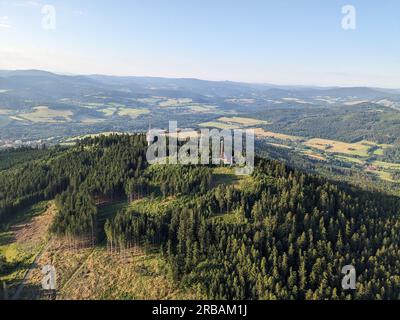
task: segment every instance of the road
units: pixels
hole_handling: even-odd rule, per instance
[[[49,241],[37,255],[35,259],[27,271],[26,271],[24,276],[17,288],[16,292],[14,294],[11,298],[11,300],[19,300],[21,294],[26,284],[27,280],[34,270],[38,267],[38,263],[41,258],[46,250],[50,247],[51,243],[51,241]]]

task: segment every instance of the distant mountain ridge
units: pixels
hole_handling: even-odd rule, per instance
[[[266,96],[273,98],[290,97],[303,98],[319,96],[348,97],[357,97],[361,99],[400,98],[400,90],[395,90],[365,87],[331,87],[293,86],[266,84],[260,84],[225,81],[213,81],[190,78],[139,77],[135,76],[126,77],[99,75],[64,75],[38,70],[0,70],[0,90],[6,91],[7,94],[16,97],[30,98],[32,94],[41,99],[58,99],[69,96],[94,94],[98,91],[113,92],[129,92],[133,94],[157,94],[158,90],[164,94],[169,92],[177,94],[182,93],[189,93],[193,95],[220,97],[250,97],[254,94]]]

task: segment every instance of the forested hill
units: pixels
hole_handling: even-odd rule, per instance
[[[374,193],[328,181],[287,167],[283,163],[258,158],[253,176],[239,180],[216,174],[220,168],[208,166],[149,166],[145,159],[146,143],[144,135],[113,135],[108,137],[88,138],[69,148],[57,148],[45,151],[26,150],[18,155],[19,160],[14,166],[6,165],[0,173],[0,223],[6,223],[15,212],[39,201],[56,198],[58,211],[51,226],[52,235],[71,241],[87,241],[91,244],[106,245],[112,252],[121,252],[136,247],[159,249],[171,267],[173,276],[180,284],[197,290],[210,299],[400,299],[400,247],[400,199],[380,193]],[[173,199],[173,204],[140,210],[131,205],[102,221],[98,214],[98,204],[124,199],[129,202]],[[343,291],[341,268],[352,264],[357,270],[357,290]]]

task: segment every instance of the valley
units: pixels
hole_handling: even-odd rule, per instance
[[[80,78],[30,71],[16,74],[10,78],[0,74],[0,168],[0,282],[5,283],[8,297],[18,299],[127,299],[336,299],[393,298],[398,296],[398,278],[385,276],[380,269],[384,264],[386,274],[394,274],[398,268],[398,204],[400,192],[400,133],[399,94],[367,88],[292,88],[184,79],[127,78],[90,76]],[[146,161],[146,141],[144,133],[150,128],[168,129],[169,120],[178,121],[180,139],[186,139],[198,134],[201,129],[253,129],[256,137],[256,168],[252,176],[238,177],[231,166],[171,166],[149,165]],[[343,262],[356,264],[361,276],[360,290],[351,294],[341,290],[339,270]],[[41,288],[41,267],[50,264],[57,269],[58,285],[56,297],[45,296]],[[45,83],[52,94],[31,88]]]
[[[31,146],[71,145],[78,138],[118,132],[123,133],[145,132],[149,127],[167,129],[169,120],[177,121],[181,129],[199,130],[203,128],[231,129],[253,129],[264,149],[274,149],[269,154],[289,153],[301,158],[311,166],[342,167],[388,184],[399,184],[399,170],[396,162],[386,156],[399,149],[400,123],[400,94],[368,88],[291,88],[253,85],[249,84],[182,79],[101,77],[97,76],[80,77],[62,76],[35,70],[9,73],[0,77],[0,148]],[[54,91],[50,96],[36,96],[30,87],[41,86],[41,82]],[[48,81],[51,77],[53,82],[50,88]],[[285,157],[277,156],[281,161]]]

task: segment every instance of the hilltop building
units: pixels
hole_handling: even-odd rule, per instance
[[[225,144],[223,139],[221,139],[220,144],[220,160],[223,164],[228,165],[234,166],[234,158],[232,154],[227,154],[229,153],[225,152]]]

